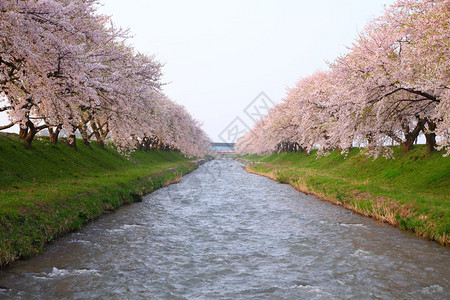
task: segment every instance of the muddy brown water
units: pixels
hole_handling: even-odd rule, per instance
[[[386,299],[450,299],[450,250],[433,242],[419,239],[412,234],[355,214],[350,211],[301,193],[290,187],[260,176],[246,173],[238,162],[226,158],[209,162],[185,177],[181,182],[159,190],[145,197],[143,202],[124,207],[89,224],[79,231],[65,236],[47,247],[45,253],[32,259],[18,262],[0,272],[0,299],[84,299],[88,298],[137,299]]]

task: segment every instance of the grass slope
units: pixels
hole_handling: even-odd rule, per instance
[[[249,165],[247,171],[267,176],[280,182],[291,184],[300,191],[317,195],[321,198],[346,207],[366,216],[372,217],[413,232],[420,236],[435,240],[443,245],[449,245],[450,227],[450,157],[443,157],[441,152],[427,156],[425,147],[419,145],[413,150],[405,154],[401,153],[401,149],[396,148],[394,152],[395,159],[389,159],[379,158],[375,160],[369,158],[358,149],[353,149],[346,158],[337,152],[325,157],[317,158],[315,154],[309,155],[302,153],[283,153],[259,157],[254,155],[244,157],[244,159],[260,163]]]
[[[136,152],[127,159],[111,148],[102,149],[94,144],[89,147],[79,143],[77,151],[63,144],[53,145],[45,138],[34,141],[32,149],[25,149],[15,134],[0,134],[0,267],[20,258],[26,258],[41,252],[46,243],[67,232],[79,229],[82,225],[107,211],[111,211],[124,204],[141,200],[141,195],[148,193],[170,182],[179,180],[182,175],[197,166],[179,153],[162,151]]]

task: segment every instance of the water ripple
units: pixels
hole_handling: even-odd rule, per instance
[[[293,188],[244,171],[239,163],[223,159],[204,164],[177,184],[161,189],[145,197],[143,202],[125,207],[90,224],[78,232],[67,236],[50,245],[44,254],[28,261],[20,261],[0,273],[0,298],[102,298],[237,299],[259,299],[263,298],[290,299],[348,299],[352,298],[377,299],[444,299],[450,294],[449,281],[450,258],[448,249],[416,238],[411,234],[357,215],[342,208],[300,193]]]

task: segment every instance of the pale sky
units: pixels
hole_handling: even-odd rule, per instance
[[[277,104],[285,95],[286,87],[292,87],[298,79],[320,69],[327,69],[326,61],[331,61],[345,52],[369,20],[381,14],[385,5],[393,4],[394,0],[264,0],[229,0],[225,1],[205,0],[188,1],[184,0],[99,0],[103,5],[99,12],[112,16],[116,25],[130,30],[133,37],[130,42],[138,51],[148,54],[154,54],[159,61],[165,64],[163,81],[167,83],[163,91],[176,102],[186,107],[193,116],[204,124],[203,128],[213,141],[220,141],[219,135],[237,116],[251,128],[253,122],[243,111],[262,91]],[[0,124],[7,123],[1,116]]]

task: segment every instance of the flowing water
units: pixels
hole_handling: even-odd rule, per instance
[[[182,182],[159,190],[145,197],[143,202],[127,206],[114,213],[104,216],[75,233],[70,234],[48,246],[44,254],[26,261],[19,261],[0,273],[0,298],[29,298],[50,299],[54,298],[173,299],[211,298],[228,299],[393,299],[450,299],[450,249],[417,238],[412,234],[355,214],[342,208],[301,193],[290,187],[260,176],[246,173],[240,164],[232,160],[222,159],[209,162],[183,178]]]

